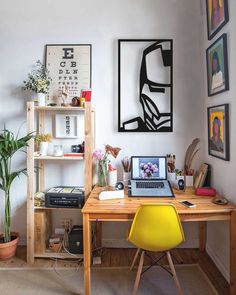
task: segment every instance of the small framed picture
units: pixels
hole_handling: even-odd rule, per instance
[[[212,96],[216,94],[220,93],[224,91],[229,90],[228,65],[227,50],[227,36],[228,35],[224,34],[214,42],[211,46],[207,48],[206,52],[207,72],[208,92],[208,96]]]
[[[208,35],[208,40],[212,39],[221,29],[228,21],[229,20],[228,7],[228,0],[206,0],[207,23]]]
[[[77,115],[65,114],[56,114],[55,117],[55,138],[77,138],[78,136],[78,117]]]
[[[221,104],[223,105],[211,106],[213,107],[208,107],[208,153],[213,156],[222,159],[226,161],[229,161],[229,105],[227,104]]]

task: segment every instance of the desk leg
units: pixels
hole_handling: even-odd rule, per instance
[[[84,262],[84,295],[90,295],[90,273],[91,255],[91,235],[89,218],[89,214],[83,214],[83,236]]]
[[[205,221],[200,221],[199,224],[199,250],[201,251],[205,251],[206,246],[207,232],[207,222]]]
[[[231,215],[230,224],[230,295],[236,295],[236,211],[233,211]]]

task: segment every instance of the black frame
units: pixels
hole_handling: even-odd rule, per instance
[[[118,39],[118,132],[173,132],[173,39]],[[161,130],[157,131],[157,130],[142,131],[138,130],[123,130],[121,126],[121,121],[120,117],[121,113],[121,43],[124,42],[157,42],[157,41],[161,42],[165,41],[169,41],[171,44],[171,57],[172,61],[171,72],[171,81],[170,86],[171,84],[170,99],[170,115],[171,117],[170,122],[170,126],[169,128],[165,127]]]
[[[229,90],[229,83],[228,64],[228,53],[227,46],[227,34],[224,33],[213,43],[206,49],[206,56],[207,74],[207,80],[208,92],[208,96],[213,96],[215,95],[223,92]],[[213,46],[220,41],[221,38],[223,41],[223,49],[224,67],[224,71],[225,85],[224,89],[220,89],[219,91],[215,92],[212,93],[210,87],[211,89],[211,86],[209,82],[209,66],[208,59],[209,53]]]
[[[229,138],[229,104],[223,104],[219,105],[213,106],[207,108],[207,113],[208,131],[208,154],[215,157],[223,160],[228,161],[230,160]],[[221,153],[215,151],[215,154],[210,147],[210,130],[212,126],[210,126],[210,116],[211,110],[216,109],[218,108],[223,108],[224,114],[224,147],[225,149],[224,156],[221,156],[217,153]]]
[[[86,46],[90,47],[90,75],[89,80],[90,78],[89,88],[93,87],[92,86],[92,44],[46,44],[45,47],[45,58],[44,63],[45,61],[45,65],[47,68],[47,59],[48,47],[51,46],[49,47],[55,46],[59,47],[60,45],[60,47],[67,46],[75,47],[82,46]],[[79,95],[80,97],[80,92]]]
[[[209,17],[208,4],[209,0],[206,0],[206,7],[207,23],[207,28],[208,40],[211,40],[224,26],[229,20],[228,5],[228,0],[223,0],[224,2],[224,20],[212,34],[210,31],[210,27],[209,23],[210,21]]]

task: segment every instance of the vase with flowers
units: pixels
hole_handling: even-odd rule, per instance
[[[108,162],[109,163],[110,161],[108,157],[111,155],[115,158],[117,158],[118,154],[120,153],[121,149],[117,147],[113,147],[109,145],[105,145],[105,151],[103,151],[100,149],[95,150],[93,153],[93,158],[97,160],[97,174],[98,178],[97,182],[98,186],[106,186],[107,184]]]
[[[23,89],[26,90],[30,90],[35,93],[36,97],[37,96],[36,100],[38,101],[38,105],[41,106],[45,106],[46,104],[46,95],[49,89],[50,84],[52,80],[49,75],[49,73],[45,66],[38,60],[36,63],[35,68],[28,74],[28,78],[25,82],[24,80],[24,85]]]

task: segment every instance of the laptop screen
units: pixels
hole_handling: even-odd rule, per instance
[[[163,180],[167,178],[166,171],[166,157],[156,156],[157,157],[153,157],[133,156],[135,157],[131,157],[131,178],[134,179],[140,179]]]

